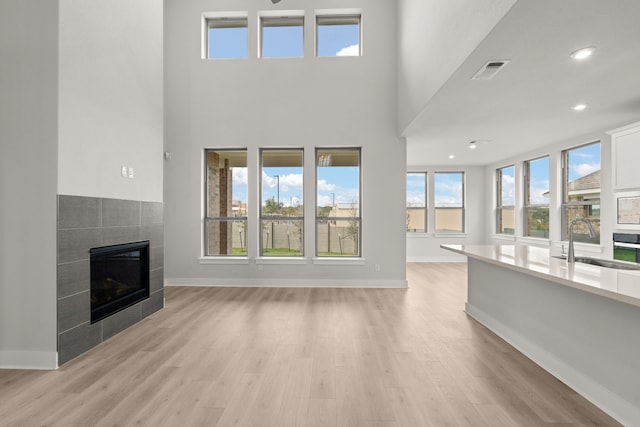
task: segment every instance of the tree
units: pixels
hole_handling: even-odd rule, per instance
[[[274,197],[271,198],[266,200],[262,210],[264,216],[265,215],[280,215],[282,214],[282,210],[284,206],[282,202],[278,203],[279,202],[276,202]]]
[[[318,207],[318,217],[323,218],[329,217],[330,213],[333,208],[332,206],[321,206],[323,207]]]

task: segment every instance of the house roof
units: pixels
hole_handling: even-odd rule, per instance
[[[577,179],[568,183],[567,188],[568,192],[575,192],[587,190],[600,189],[601,183],[601,170],[596,171],[591,173]]]
[[[591,193],[595,193],[599,192],[601,184],[601,172],[602,171],[598,170],[591,173],[569,182],[567,186],[567,191],[571,194],[581,193],[584,194]],[[545,196],[549,196],[550,192],[548,190],[542,194]]]

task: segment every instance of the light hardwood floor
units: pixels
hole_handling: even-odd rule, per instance
[[[344,426],[397,427],[404,426],[615,426],[616,422],[462,312],[466,298],[466,266],[462,264],[408,264],[409,290],[166,287],[166,308],[54,371],[0,371],[0,426],[129,426]]]

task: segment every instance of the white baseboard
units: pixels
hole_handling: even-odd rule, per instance
[[[0,369],[20,369],[43,370],[54,370],[58,368],[58,356],[57,352],[36,351],[0,351]]]
[[[435,263],[467,263],[467,257],[463,256],[459,256],[453,255],[455,256],[439,256],[435,257],[431,256],[407,256],[407,262],[412,262]]]
[[[546,351],[509,327],[471,304],[466,303],[465,308],[466,313],[492,331],[530,359],[615,419],[624,425],[635,425],[640,419],[640,409],[620,396],[613,393],[577,370],[562,360]]]
[[[244,278],[240,279],[226,278],[165,278],[165,286],[188,286],[211,287],[280,287],[303,288],[407,288],[409,283],[405,280],[363,280],[353,279],[341,280],[319,279],[252,279]]]

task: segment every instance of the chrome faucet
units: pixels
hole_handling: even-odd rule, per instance
[[[575,263],[574,246],[574,242],[573,229],[574,225],[578,222],[584,222],[588,227],[589,234],[591,238],[595,238],[596,234],[593,227],[591,222],[587,219],[583,217],[579,217],[575,219],[570,223],[569,232],[569,246],[567,258],[567,263]]]

